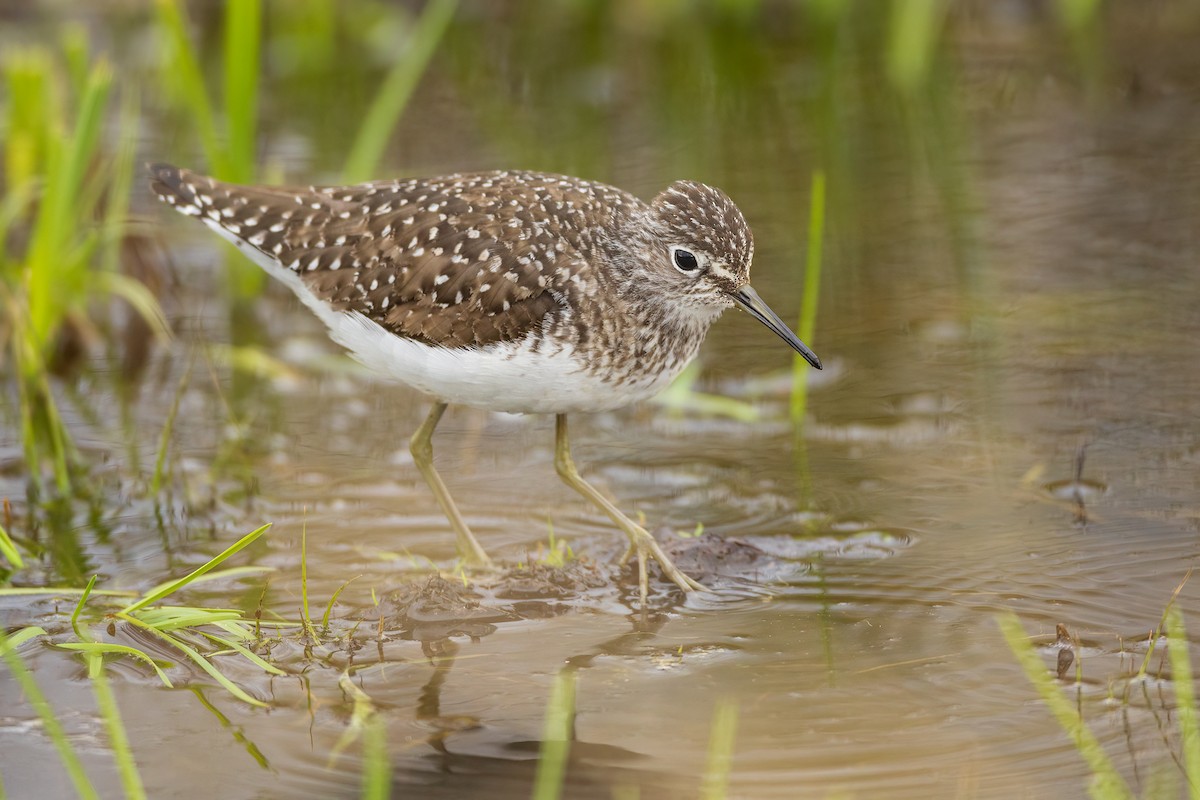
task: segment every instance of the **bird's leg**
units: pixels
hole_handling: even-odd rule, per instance
[[[630,519],[580,476],[571,457],[569,445],[566,414],[557,414],[556,421],[555,467],[558,473],[565,482],[604,511],[630,539],[630,545],[622,559],[622,564],[632,552],[638,556],[640,595],[644,606],[648,594],[647,557],[651,557],[659,563],[665,575],[686,592],[706,589],[701,584],[689,577],[676,567],[649,532]]]
[[[432,435],[448,405],[443,402],[436,402],[426,419],[410,439],[410,451],[417,467],[424,479],[431,489],[438,503],[451,524],[457,536],[459,553],[468,560],[489,567],[492,562],[469,529],[456,506],[440,476],[433,465]]]

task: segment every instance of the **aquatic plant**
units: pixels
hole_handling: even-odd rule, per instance
[[[1082,709],[1066,696],[1060,683],[1046,667],[1014,612],[1005,612],[996,617],[1004,638],[1026,677],[1036,689],[1043,703],[1055,718],[1091,771],[1088,793],[1098,800],[1132,800],[1136,795],[1083,717]],[[1200,715],[1197,711],[1192,666],[1188,651],[1188,641],[1182,614],[1173,603],[1184,583],[1180,583],[1168,604],[1159,623],[1150,635],[1147,652],[1138,671],[1126,681],[1127,688],[1146,683],[1149,662],[1164,634],[1171,671],[1170,683],[1174,691],[1180,755],[1169,754],[1182,772],[1192,798],[1200,798]],[[1159,773],[1147,786],[1143,796],[1147,798],[1178,797],[1178,788]]]
[[[113,71],[103,59],[83,68],[81,79],[70,80],[71,65],[80,63],[79,45],[69,45],[60,61],[49,48],[17,49],[6,55],[2,67],[8,94],[0,122],[5,132],[3,193],[0,197],[0,308],[0,367],[7,361],[15,379],[17,417],[32,487],[40,492],[47,469],[61,495],[71,492],[76,452],[51,387],[50,373],[64,362],[64,354],[97,338],[98,314],[108,308],[111,297],[123,298],[159,335],[167,336],[167,327],[156,299],[145,285],[121,272],[117,253],[124,228],[136,126],[136,95],[128,92],[120,116],[120,140],[115,159],[102,158],[102,128],[113,87]]]

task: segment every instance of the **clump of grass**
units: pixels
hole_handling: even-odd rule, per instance
[[[1006,611],[997,617],[1002,634],[1025,674],[1093,774],[1088,789],[1090,796],[1099,800],[1126,800],[1136,796],[1083,718],[1081,709],[1067,697],[1031,643],[1016,615]],[[1167,606],[1158,626],[1151,634],[1146,656],[1139,670],[1129,681],[1130,686],[1146,681],[1148,662],[1165,632],[1180,738],[1182,758],[1172,753],[1171,758],[1181,769],[1188,784],[1190,798],[1200,798],[1200,715],[1197,710],[1192,667],[1188,653],[1188,641],[1181,612],[1173,604],[1183,585],[1181,581]],[[1178,796],[1177,788],[1160,773],[1148,784],[1144,797],[1151,798]]]
[[[1089,790],[1094,798],[1133,798],[1132,791],[1082,717],[1074,704],[1063,694],[1026,635],[1017,616],[1010,611],[998,616],[997,620],[1007,644],[1017,660],[1028,680],[1032,683],[1045,704],[1091,769],[1093,777]]]
[[[123,298],[163,336],[167,330],[156,300],[144,285],[118,273],[116,256],[129,190],[132,145],[121,147],[115,159],[103,160],[101,131],[113,86],[113,72],[103,59],[88,67],[80,44],[67,48],[68,78],[47,48],[10,50],[1,68],[9,97],[0,124],[5,132],[3,194],[0,198],[0,306],[4,311],[0,337],[0,361],[10,360],[15,374],[21,437],[34,490],[43,490],[43,473],[48,470],[60,495],[71,493],[77,455],[52,391],[49,377],[64,328],[69,323],[82,339],[93,338],[95,326],[88,315],[89,304],[114,296]],[[136,141],[134,101],[127,98],[120,124],[122,140]]]
[[[557,540],[552,522],[550,521],[547,541],[544,546],[539,541],[536,560],[549,566],[557,568],[564,568],[568,562],[574,561],[576,557],[569,543],[563,540]]]
[[[248,646],[258,639],[258,632],[263,625],[279,626],[288,624],[246,619],[242,611],[231,609],[162,605],[162,601],[184,588],[205,580],[234,577],[267,571],[260,567],[236,567],[217,571],[217,567],[256,540],[270,528],[269,523],[251,532],[185,576],[153,587],[123,606],[107,612],[107,620],[123,622],[162,642],[181,654],[235,697],[251,705],[266,707],[264,703],[252,697],[225,675],[214,663],[214,657],[230,654],[239,655],[268,673],[280,675],[286,674],[253,652]],[[2,588],[0,595],[81,595],[71,619],[77,640],[55,643],[58,648],[79,652],[86,658],[97,656],[132,657],[150,666],[165,686],[173,687],[159,660],[144,651],[127,645],[99,641],[77,622],[89,599],[94,596],[104,596],[108,605],[111,600],[128,597],[128,593],[94,591],[95,577],[83,590],[50,588],[38,589]]]
[[[143,800],[146,796],[136,759],[104,666],[108,658],[133,658],[151,667],[166,687],[173,687],[162,662],[139,648],[97,640],[89,626],[80,622],[90,598],[104,597],[106,604],[131,600],[104,615],[109,624],[119,620],[155,637],[184,655],[239,700],[258,706],[267,705],[247,694],[216,667],[214,657],[235,652],[271,674],[285,674],[252,652],[245,644],[256,638],[261,621],[252,623],[236,610],[160,605],[163,600],[180,590],[201,581],[261,572],[263,568],[245,567],[217,570],[220,565],[263,535],[270,526],[265,525],[248,534],[187,575],[152,588],[138,597],[130,592],[97,590],[95,575],[83,589],[0,588],[0,596],[44,594],[79,596],[69,621],[77,640],[50,643],[59,648],[79,653],[83,657],[96,700],[97,710],[105,728],[126,798]],[[56,747],[78,795],[83,798],[99,797],[51,706],[16,650],[22,644],[49,635],[42,627],[27,627],[8,637],[0,628],[0,653],[40,719],[47,734]]]

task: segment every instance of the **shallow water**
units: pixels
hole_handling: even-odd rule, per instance
[[[491,619],[415,626],[389,594],[455,566],[453,535],[409,459],[406,440],[425,415],[428,401],[403,388],[372,383],[338,357],[313,318],[281,288],[269,287],[256,312],[265,351],[291,368],[272,377],[237,377],[207,345],[231,340],[215,239],[137,198],[161,233],[179,279],[169,305],[178,340],[157,356],[138,386],[133,450],[148,471],[182,370],[192,369],[174,436],[172,498],[161,517],[130,488],[137,476],[108,383],[82,381],[71,424],[114,490],[96,521],[80,508],[38,535],[81,554],[41,560],[15,582],[60,585],[97,571],[106,587],[143,589],[198,564],[266,520],[275,527],[238,561],[275,568],[266,587],[260,575],[198,588],[188,601],[299,616],[299,536],[307,530],[309,595],[319,607],[348,579],[333,626],[354,641],[309,652],[285,637],[271,652],[288,677],[272,678],[229,659],[223,666],[270,711],[239,704],[204,677],[176,667],[172,692],[135,664],[113,663],[114,686],[151,797],[357,797],[361,766],[357,746],[331,757],[351,715],[337,677],[347,665],[385,719],[396,797],[528,796],[551,684],[564,667],[578,678],[568,795],[696,797],[718,700],[738,708],[730,797],[1070,797],[1084,794],[1089,772],[1017,666],[994,621],[999,610],[1016,610],[1052,670],[1056,623],[1077,637],[1079,673],[1060,682],[1134,788],[1176,770],[1173,700],[1160,654],[1145,687],[1129,685],[1173,591],[1197,559],[1200,528],[1200,277],[1196,57],[1181,44],[1200,22],[1169,4],[1147,23],[1112,12],[1103,75],[1078,74],[1066,48],[1046,43],[1048,24],[1015,2],[1004,12],[959,18],[947,33],[958,60],[957,87],[933,98],[957,118],[944,128],[911,127],[883,100],[851,93],[830,122],[849,158],[830,167],[831,206],[816,349],[828,368],[813,375],[802,438],[787,420],[789,353],[747,316],[728,313],[704,346],[699,389],[749,402],[763,415],[752,423],[652,405],[572,419],[573,452],[584,473],[652,527],[735,540],[754,555],[695,564],[714,592],[683,598],[660,582],[641,611],[632,572],[607,566],[623,550],[622,536],[554,476],[552,420],[451,409],[434,439],[437,464],[482,543],[507,566],[536,557],[551,528],[602,581],[552,599],[499,597],[486,576],[473,576]],[[620,89],[633,68],[618,60],[648,38],[614,27],[597,80],[611,90],[594,101],[613,117],[600,159],[590,138],[540,151],[470,120],[463,88],[487,89],[481,66],[455,62],[468,79],[432,79],[415,98],[394,155],[411,174],[506,165],[585,171],[648,196],[678,172],[725,186],[756,228],[755,287],[786,320],[797,316],[809,176],[823,154],[813,129],[790,126],[811,90],[812,60],[797,29],[781,28],[769,42],[774,74],[738,100],[753,112],[714,111],[712,144],[677,139],[681,128],[644,115],[648,88]],[[118,785],[82,666],[65,653],[35,643],[22,648],[99,785],[115,796]],[[0,771],[11,797],[68,795],[51,747],[6,671],[0,678]],[[265,147],[295,181],[320,180],[327,167],[300,122],[270,124]],[[572,119],[556,102],[575,93],[589,66],[572,61],[517,107],[523,118]],[[3,622],[64,631],[71,602],[3,599]],[[502,77],[535,75],[542,64],[508,40]],[[1200,619],[1200,587],[1187,583],[1176,601],[1189,620]],[[24,497],[20,467],[2,468],[0,496]],[[17,463],[15,431],[0,429],[0,463]],[[436,110],[462,125],[431,130],[413,117]],[[152,131],[144,149],[189,155]],[[978,26],[1005,33],[981,45]],[[456,48],[479,21],[468,14]]]

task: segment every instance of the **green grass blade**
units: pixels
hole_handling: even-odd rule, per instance
[[[348,182],[367,181],[377,170],[389,139],[431,57],[438,47],[458,5],[458,0],[429,0],[416,24],[409,41],[409,47],[398,59],[388,74],[364,120],[352,145],[343,172],[343,178]]]
[[[1198,718],[1192,670],[1188,648],[1189,644],[1181,612],[1173,605],[1167,613],[1166,628],[1168,636],[1168,651],[1176,700],[1176,712],[1179,724],[1185,772],[1192,800],[1200,800],[1200,722]]]
[[[1181,580],[1174,589],[1164,609],[1158,624],[1150,636],[1146,653],[1136,676],[1137,681],[1145,681],[1152,657],[1156,653],[1158,643],[1163,631],[1166,627],[1168,616],[1183,588],[1190,578],[1194,568],[1189,568]]]
[[[183,371],[159,439],[154,470],[150,485],[150,493],[153,498],[158,498],[163,486],[166,468],[166,462],[172,432],[191,373],[191,364]]]
[[[890,33],[886,56],[887,75],[894,87],[908,93],[914,92],[924,84],[929,71],[937,41],[949,3],[945,0],[893,0],[891,6]]]
[[[75,126],[70,138],[57,144],[47,172],[47,182],[35,225],[28,263],[30,316],[33,332],[40,348],[47,347],[50,333],[63,312],[61,285],[64,281],[64,259],[75,221],[74,206],[82,186],[84,175],[94,157],[112,80],[112,72],[106,63],[100,63],[93,69],[81,100]]]
[[[42,628],[38,626],[29,626],[19,630],[12,634],[7,636],[6,644],[2,645],[13,649],[18,648],[26,642],[40,636],[46,635],[46,631]],[[0,634],[4,634],[3,629],[0,629]]]
[[[798,333],[802,340],[809,344],[815,336],[823,253],[823,246],[826,212],[826,178],[823,170],[817,168],[811,177],[810,206],[804,291],[798,326]],[[797,353],[796,361],[807,364]]]
[[[374,705],[370,697],[355,683],[353,678],[348,671],[343,671],[338,680],[338,686],[346,696],[350,698],[352,705],[350,721],[330,751],[328,766],[332,766],[343,751],[358,738],[375,713]]]
[[[145,623],[133,616],[118,612],[116,616],[144,630],[167,643],[184,654],[199,667],[235,697],[251,705],[267,708],[267,704],[252,697],[234,683],[222,673],[206,658],[196,650],[178,638]]]
[[[25,564],[16,545],[2,525],[0,525],[0,556],[4,557],[14,569],[20,569],[24,568]]]
[[[24,215],[34,195],[34,183],[30,181],[17,185],[12,185],[10,176],[10,184],[4,188],[4,192],[0,197],[0,242],[8,242],[8,230]],[[4,277],[12,268],[12,262],[6,264],[4,259],[8,256],[4,249],[0,247],[0,278]]]
[[[306,518],[302,524],[300,561],[301,579],[301,596],[302,600],[301,611],[302,622],[305,631],[314,642],[319,641],[319,637],[312,622],[309,611],[307,584],[307,553]]]
[[[560,671],[555,679],[544,717],[541,748],[532,795],[533,800],[555,800],[561,796],[565,778],[573,730],[576,696],[576,675],[573,669],[568,668]]]
[[[361,797],[365,800],[388,800],[391,796],[391,766],[387,751],[387,736],[386,727],[383,720],[378,714],[373,714],[367,722],[363,731],[363,777]]]
[[[241,644],[233,640],[205,631],[199,631],[206,637],[213,641],[223,645],[236,652],[268,673],[280,676],[287,676],[286,672],[270,664]]]
[[[80,628],[78,624],[78,619],[83,609],[95,586],[98,576],[93,574],[78,600],[70,618],[71,625],[76,634],[80,639],[85,640],[89,639],[85,631]]]
[[[14,48],[6,53],[3,65],[6,85],[4,159],[5,188],[9,193],[19,189],[27,190],[35,184],[41,174],[47,154],[50,133],[54,130],[61,115],[61,104],[51,76],[52,72],[47,53],[41,50],[23,50]]]
[[[76,752],[67,737],[51,706],[17,652],[13,643],[27,640],[31,635],[22,635],[27,631],[36,630],[35,636],[46,633],[40,629],[27,628],[10,637],[0,627],[0,652],[25,696],[42,721],[44,730],[55,746],[77,794],[85,800],[99,800],[99,796],[86,774]]]
[[[819,169],[814,171],[811,181],[809,222],[804,286],[797,332],[800,339],[811,347],[814,339],[820,291],[826,204],[826,181],[824,171]],[[808,380],[810,365],[797,353],[793,358],[793,382],[789,415],[795,424],[802,423],[806,413]]]
[[[1003,612],[996,617],[1004,638],[1027,678],[1034,686],[1044,703],[1071,740],[1075,748],[1087,763],[1093,775],[1091,794],[1105,798],[1133,798],[1134,794],[1117,770],[1090,729],[1085,725],[1076,708],[1060,690],[1042,660],[1029,641],[1017,616],[1011,612]]]
[[[1097,11],[1100,6],[1099,0],[1057,0],[1054,5],[1059,17],[1070,31],[1077,32],[1083,29],[1095,19]]]
[[[62,58],[66,65],[71,91],[77,95],[81,94],[86,83],[89,63],[89,43],[88,30],[82,24],[73,22],[68,24],[61,33],[59,45]]]
[[[732,698],[722,698],[717,701],[714,711],[705,771],[702,781],[700,797],[704,800],[722,800],[727,796],[738,718],[738,705]]]
[[[358,579],[362,575],[357,575],[342,583],[332,595],[328,602],[322,618],[322,630],[327,631],[332,610],[338,598],[343,591],[349,584]]]
[[[106,272],[97,276],[98,288],[106,294],[114,295],[126,301],[132,308],[147,324],[158,340],[162,342],[168,342],[173,338],[170,325],[158,300],[144,283],[128,276],[117,272]]]
[[[85,590],[71,587],[2,587],[0,591],[0,597],[11,596],[46,596],[67,598],[82,595]],[[94,596],[100,596],[124,598],[134,598],[138,596],[137,592],[126,590],[93,590],[90,594]]]
[[[129,646],[111,643],[89,642],[68,642],[54,645],[58,648],[84,653],[93,653],[129,656],[143,661],[149,665],[167,688],[174,688],[172,683],[153,657],[141,650]]]
[[[183,607],[159,607],[134,612],[141,621],[162,631],[173,631],[194,628],[205,625],[214,625],[218,623],[242,621],[243,616],[240,611],[232,609],[214,609]]]
[[[260,0],[227,0],[225,5],[224,56],[224,102],[228,137],[229,171],[221,177],[227,180],[245,183],[253,181],[255,170],[258,87],[260,64],[262,13]]]
[[[222,177],[229,173],[228,160],[219,140],[213,109],[195,51],[189,38],[178,0],[158,0],[157,5],[159,23],[164,29],[173,51],[173,61],[167,66],[168,74],[178,82],[179,93],[185,103],[191,116],[191,120],[198,129],[202,144],[214,173]]]
[[[653,398],[651,402],[675,412],[689,412],[727,417],[744,422],[754,422],[761,418],[761,412],[753,404],[725,396],[708,394],[694,389],[701,371],[698,362],[691,362],[671,383],[668,387]]]
[[[236,620],[229,620],[213,623],[214,626],[219,628],[240,641],[251,642],[256,641],[261,637],[256,635],[254,632],[256,624],[243,616]]]
[[[117,149],[110,172],[110,181],[105,194],[104,227],[108,235],[105,240],[103,263],[105,274],[119,274],[121,247],[128,221],[128,210],[134,172],[136,150],[139,140],[138,132],[140,111],[137,92],[133,87],[123,88],[120,107]],[[137,283],[145,290],[145,284]]]
[[[121,718],[118,706],[105,672],[103,655],[97,651],[85,654],[99,713],[106,729],[126,798],[130,800],[145,800],[146,795],[136,763],[134,759],[126,730]]]
[[[198,578],[214,569],[226,560],[252,543],[256,540],[271,527],[271,523],[267,523],[243,537],[210,560],[187,575],[148,593],[136,602],[124,608],[118,613],[124,615],[130,614],[153,603],[194,582]]]
[[[211,571],[192,580],[190,585],[194,586],[213,581],[252,576],[271,573],[276,571],[276,567],[251,565],[247,565]],[[147,591],[153,593],[170,586],[178,581],[173,580],[163,582]]]

